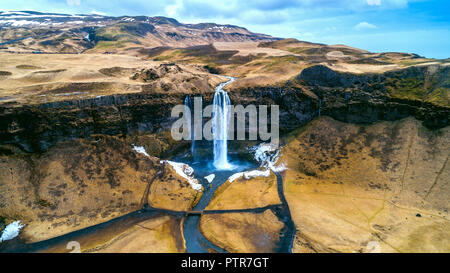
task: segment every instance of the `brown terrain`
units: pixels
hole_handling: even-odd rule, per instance
[[[117,138],[106,136],[98,136],[96,140],[64,142],[53,147],[46,152],[38,155],[19,154],[12,156],[2,156],[0,163],[2,214],[6,219],[21,219],[27,226],[22,235],[27,242],[34,242],[47,239],[86,227],[104,222],[142,208],[145,204],[158,202],[161,198],[167,198],[168,203],[163,208],[178,210],[185,210],[193,207],[196,196],[202,194],[191,188],[187,181],[183,180],[169,167],[162,164],[155,158],[149,158],[132,150],[131,144]],[[169,188],[171,192],[155,196],[154,189],[149,192],[149,188]]]
[[[279,233],[284,226],[269,208],[261,212],[240,212],[221,214],[205,215],[201,217],[200,228],[205,237],[216,245],[230,252],[242,252],[247,253],[274,252],[279,238]],[[280,204],[277,189],[277,183],[275,175],[273,173],[268,177],[259,177],[247,179],[242,177],[232,182],[227,181],[216,191],[213,198],[208,205],[206,210],[232,210],[260,208]]]
[[[278,196],[277,189],[277,183],[275,175],[273,173],[268,177],[257,177],[249,179],[240,178],[232,182],[228,182],[222,185],[215,193],[213,198],[208,205],[206,209],[213,210],[222,210],[245,209],[264,207],[281,203]]]
[[[54,253],[80,251],[86,253],[170,253],[186,252],[180,231],[181,227],[181,222],[179,218],[169,216],[156,215],[148,217],[130,217],[91,233],[73,236],[72,239],[80,244],[80,248],[67,246],[67,241],[60,243],[54,243],[51,247],[35,252]]]
[[[20,220],[25,226],[16,240],[0,243],[0,252],[12,245],[34,243],[64,235],[79,241],[84,252],[187,252],[183,230],[184,212],[192,209],[202,196],[203,190],[197,191],[169,165],[159,161],[187,151],[190,143],[174,141],[170,136],[172,106],[183,103],[186,95],[202,95],[206,104],[211,102],[215,86],[227,80],[218,74],[239,78],[226,88],[234,104],[280,105],[281,162],[289,168],[282,173],[284,193],[295,227],[295,237],[291,252],[369,252],[374,249],[384,252],[450,252],[449,193],[450,61],[425,58],[411,53],[373,53],[343,45],[325,45],[253,33],[238,26],[209,24],[183,24],[171,18],[151,17],[62,16],[54,22],[28,14],[26,20],[41,24],[14,25],[12,15],[0,15],[0,231],[9,223]],[[272,207],[281,203],[274,172],[269,176],[226,182],[216,191],[206,210],[240,210],[270,207],[262,210],[203,214],[198,227],[210,242],[230,252],[275,252],[284,226]],[[67,252],[66,245],[58,241],[43,252]],[[248,155],[245,144],[231,143],[232,152]],[[150,207],[169,211],[164,213],[136,215]],[[133,145],[145,148],[148,156],[133,150]],[[83,230],[96,225],[104,225],[95,232]]]
[[[208,215],[202,216],[202,220],[200,224],[200,229],[206,238],[218,246],[230,252],[241,253],[257,253],[274,252],[276,249],[276,243],[279,239],[279,233],[283,227],[283,223],[279,221],[277,217],[269,209],[262,213],[235,213]]]
[[[284,148],[282,160],[290,167],[284,174],[285,192],[297,230],[293,252],[321,252],[325,251],[354,252],[366,252],[368,243],[372,241],[380,242],[381,252],[448,252],[450,235],[448,198],[449,194],[450,169],[447,163],[450,152],[448,127],[437,131],[430,131],[415,120],[410,118],[393,122],[383,122],[368,126],[360,126],[338,122],[330,118],[323,117],[317,120],[301,130],[290,135]]]

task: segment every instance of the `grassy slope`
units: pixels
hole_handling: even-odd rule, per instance
[[[342,123],[325,117],[316,120],[287,137],[281,161],[287,164],[289,170],[284,174],[285,192],[297,230],[294,252],[334,251],[353,252],[368,252],[367,246],[371,240],[379,244],[382,252],[448,252],[450,233],[447,196],[448,196],[448,180],[450,168],[447,163],[449,151],[449,127],[436,131],[430,131],[420,125],[418,121],[411,118],[395,122],[383,122],[368,126],[360,126]]]

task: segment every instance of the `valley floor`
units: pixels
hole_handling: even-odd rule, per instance
[[[369,126],[347,124],[323,116],[285,137],[279,162],[288,168],[282,172],[284,191],[296,230],[291,252],[449,252],[450,231],[448,199],[450,169],[447,163],[449,154],[449,127],[434,131],[428,130],[413,118],[390,122],[380,122]],[[160,210],[144,210],[127,216],[123,206],[85,207],[83,199],[78,199],[79,208],[72,206],[65,211],[62,201],[70,192],[70,183],[78,183],[74,179],[91,167],[79,165],[76,176],[65,176],[66,188],[55,189],[51,177],[57,175],[54,164],[68,165],[59,147],[40,157],[41,170],[38,194],[41,204],[18,210],[17,205],[2,207],[2,215],[22,220],[26,225],[18,241],[37,242],[27,251],[63,252],[71,250],[66,248],[68,241],[78,241],[83,252],[187,252],[183,235],[183,212],[193,206],[198,198],[186,182],[168,169],[151,183],[147,202],[157,206]],[[202,214],[199,224],[200,230],[206,239],[222,249],[231,252],[273,252],[277,250],[285,224],[269,209],[251,213],[252,209],[280,205],[276,176],[272,173],[269,177],[242,178],[232,182],[225,182],[215,193],[206,210],[251,210],[247,212]],[[12,186],[21,183],[14,191],[30,190],[34,187],[27,175],[16,175],[23,164],[17,156],[2,156],[2,204],[19,204],[25,194],[11,195]],[[78,154],[81,162],[94,155],[109,155],[108,149],[99,154],[99,147],[115,145],[115,160],[131,160],[123,166],[138,164],[135,170],[139,172],[154,169],[157,163],[147,163],[148,157],[133,152],[132,147],[118,140],[108,138],[98,143],[71,143],[72,149],[88,145],[98,146],[91,154],[85,152]],[[126,189],[137,180],[124,180],[122,167],[116,166],[117,183]],[[86,195],[96,194],[95,181],[83,186]],[[79,222],[86,227],[95,219],[99,226],[80,230]],[[38,241],[55,237],[56,231],[63,236],[46,242],[44,247]],[[116,191],[120,200],[128,193]],[[52,164],[51,158],[50,153],[58,156]],[[46,213],[48,218],[44,223],[40,220]],[[126,215],[114,220],[111,215]],[[138,192],[146,192],[144,183]],[[100,158],[89,161],[98,165]],[[44,231],[48,225],[54,230]],[[136,209],[142,200],[136,200]],[[108,218],[113,220],[101,225]],[[71,230],[77,232],[63,235]],[[104,194],[111,192],[105,188]],[[44,200],[44,190],[48,192]],[[107,200],[102,197],[98,202]]]

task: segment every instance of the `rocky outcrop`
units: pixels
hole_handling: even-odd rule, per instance
[[[245,106],[253,104],[254,105],[279,105],[280,114],[279,119],[279,124],[281,133],[285,133],[294,129],[307,123],[317,116],[318,102],[317,97],[314,96],[305,92],[300,88],[293,86],[288,83],[284,86],[280,87],[258,87],[233,90],[229,91],[230,99],[234,105],[241,104]],[[268,122],[270,122],[270,117],[268,117]],[[270,115],[270,110],[268,114]]]
[[[115,95],[100,97],[95,99],[75,100],[50,103],[33,106],[9,107],[2,105],[0,109],[0,141],[2,145],[9,144],[15,145],[27,152],[42,152],[60,141],[82,138],[88,138],[93,134],[105,134],[110,135],[129,134],[141,132],[156,132],[168,129],[170,124],[170,113],[172,106],[182,103],[185,95],[144,94]]]
[[[327,87],[337,87],[350,88],[357,87],[366,92],[374,92],[379,91],[386,94],[394,79],[400,81],[408,79],[415,78],[423,82],[425,81],[429,81],[428,86],[422,86],[426,89],[432,89],[441,86],[448,88],[450,87],[449,83],[446,80],[450,72],[450,67],[448,66],[433,65],[427,66],[415,66],[402,69],[393,70],[382,73],[371,73],[357,74],[337,71],[323,65],[317,65],[304,69],[298,77],[298,79],[303,80],[307,85]]]
[[[295,80],[276,87],[257,87],[232,90],[230,96],[233,101],[243,104],[276,104],[280,106],[280,129],[285,132],[304,125],[319,115],[328,115],[338,120],[351,123],[368,124],[384,120],[396,120],[411,116],[422,121],[427,128],[441,128],[450,125],[450,104],[445,100],[450,86],[448,81],[450,70],[449,66],[431,66],[415,67],[378,74],[356,74],[339,72],[322,65],[306,68]]]
[[[158,67],[147,69],[143,69],[140,71],[135,73],[131,78],[133,80],[138,80],[144,82],[150,82],[163,77],[167,74],[169,73],[174,74],[182,72],[182,69],[177,65],[173,63],[170,63],[166,64],[162,64]]]
[[[338,72],[324,66],[320,65],[311,67],[302,71],[297,80],[317,95],[320,100],[321,114],[330,116],[339,120],[352,123],[371,123],[382,120],[395,120],[411,116],[423,121],[425,126],[432,128],[440,128],[450,124],[450,110],[448,98],[450,67],[446,66],[423,66],[391,71],[380,74],[357,74]]]
[[[280,86],[243,88],[229,91],[232,103],[245,105],[280,105],[280,132],[286,133],[306,124],[319,115],[327,115],[344,122],[368,124],[383,120],[396,120],[410,116],[422,121],[429,128],[442,128],[450,124],[450,107],[435,102],[403,97],[393,91],[392,87],[400,88],[415,78],[424,78],[417,88],[423,93],[448,89],[447,76],[449,67],[438,68],[416,67],[374,75],[359,75],[337,72],[323,66],[314,66],[303,71],[295,81],[289,81]],[[146,89],[140,93],[105,96],[91,99],[70,100],[36,105],[15,106],[11,104],[0,104],[0,152],[7,153],[11,150],[4,145],[14,145],[27,152],[41,152],[61,141],[89,137],[96,134],[119,135],[127,135],[145,132],[155,133],[169,130],[173,120],[170,116],[172,106],[183,104],[186,94],[154,92]],[[203,96],[204,107],[212,101],[213,89],[205,92],[192,92],[191,96]],[[173,69],[171,65],[160,69]]]

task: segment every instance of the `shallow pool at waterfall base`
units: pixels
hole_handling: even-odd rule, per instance
[[[230,164],[230,169],[219,169],[215,167],[212,159],[212,155],[201,158],[193,156],[189,153],[185,154],[172,159],[172,160],[185,163],[191,166],[194,170],[194,175],[204,187],[204,191],[201,198],[193,210],[197,211],[201,211],[206,208],[213,197],[216,190],[227,181],[229,177],[236,173],[251,169],[257,168],[258,164],[255,162],[251,162],[236,155],[228,155],[228,164]],[[186,241],[186,248],[189,253],[207,253],[211,251],[218,252],[226,252],[226,251],[208,241],[199,230],[199,223],[200,217],[193,215],[195,216],[187,216],[184,221],[183,230],[184,237]],[[216,175],[210,184],[205,177],[212,174]]]
[[[182,162],[187,164],[191,166],[194,170],[194,176],[201,181],[208,181],[203,177],[213,174],[215,174],[214,182],[218,182],[224,179],[226,180],[228,177],[235,173],[240,172],[251,169],[257,168],[259,164],[255,162],[251,162],[247,160],[236,155],[229,155],[227,165],[215,166],[214,162],[210,157],[202,158],[195,158],[195,161],[190,154],[183,154],[185,155],[178,156],[170,160],[178,162]]]

